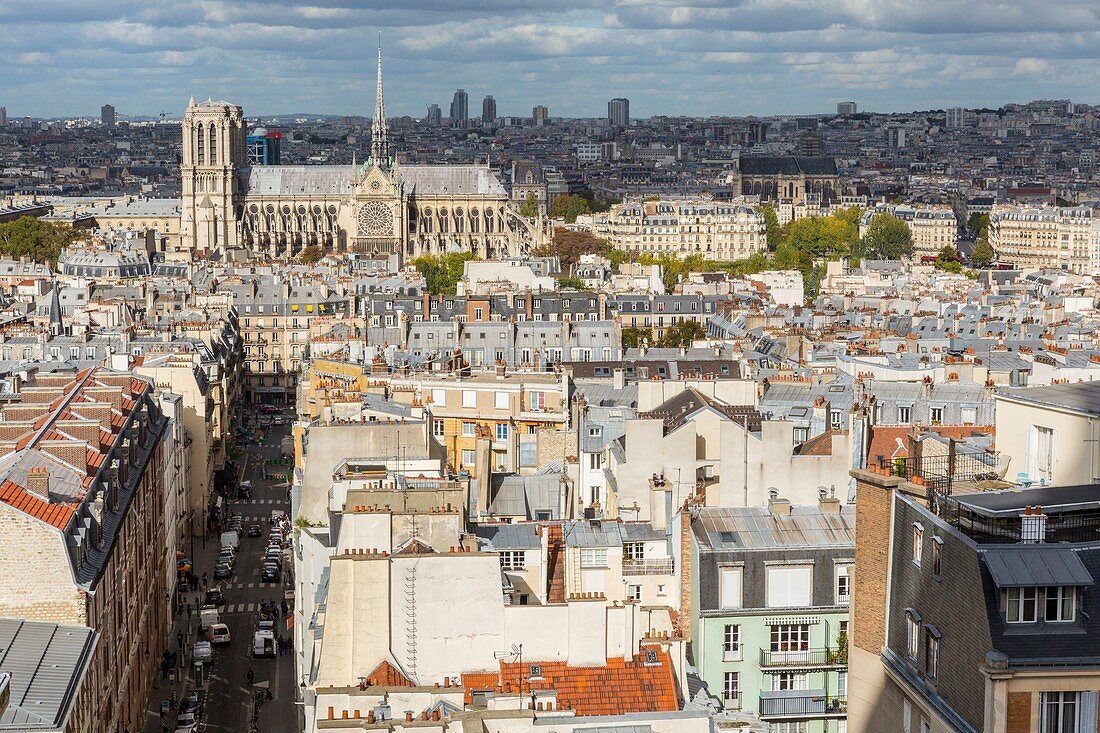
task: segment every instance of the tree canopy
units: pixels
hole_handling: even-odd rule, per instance
[[[989,267],[996,257],[995,253],[988,243],[983,231],[983,236],[979,239],[972,252],[970,258],[971,263],[974,267],[983,268]]]
[[[440,255],[424,255],[411,262],[425,278],[429,293],[434,294],[454,295],[457,289],[457,282],[462,278],[465,262],[474,258],[473,252],[451,253]]]
[[[861,243],[861,256],[870,259],[895,260],[911,255],[913,248],[912,235],[908,225],[905,221],[889,213],[881,213],[872,217],[868,230]]]
[[[765,220],[767,248],[769,251],[774,252],[782,236],[777,214],[774,208],[771,204],[765,204],[762,208],[762,212]]]
[[[320,246],[316,245],[309,245],[303,249],[299,255],[299,260],[302,264],[311,265],[315,264],[323,258],[324,253]]]
[[[578,216],[591,213],[591,208],[588,201],[583,197],[575,195],[566,194],[556,197],[551,205],[549,213],[552,218],[559,219],[564,219],[566,223],[574,223]]]
[[[575,276],[564,276],[558,278],[557,282],[560,289],[585,290],[589,289],[584,280]]]
[[[568,273],[584,254],[596,254],[607,257],[611,252],[611,247],[607,241],[596,237],[589,232],[560,228],[556,228],[551,243],[547,246],[536,248],[533,253],[537,256],[555,256],[559,257],[564,272]]]
[[[529,192],[520,207],[519,214],[526,218],[535,218],[539,216],[539,203],[537,198],[533,192]]]
[[[63,249],[79,239],[79,233],[70,226],[59,222],[48,222],[29,216],[23,216],[13,221],[0,224],[0,254],[13,258],[29,257],[35,261],[55,265]]]

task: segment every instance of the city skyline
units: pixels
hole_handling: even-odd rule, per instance
[[[611,97],[630,98],[633,116],[827,114],[841,101],[856,100],[861,111],[897,112],[952,107],[992,107],[1039,98],[1068,98],[1085,103],[1095,102],[1097,11],[1085,3],[1062,3],[1056,16],[1034,1],[1006,7],[993,4],[923,3],[916,7],[885,1],[863,11],[853,3],[754,1],[731,6],[719,2],[669,3],[623,0],[589,6],[569,2],[545,12],[522,0],[438,8],[426,3],[378,3],[369,9],[337,0],[255,6],[219,2],[152,7],[134,0],[107,7],[65,2],[45,8],[18,0],[0,7],[0,31],[9,55],[8,84],[1,101],[12,117],[90,117],[107,101],[123,116],[180,115],[187,98],[226,98],[263,116],[294,113],[368,115],[373,107],[373,38],[380,31],[392,90],[388,95],[390,115],[421,117],[428,103],[445,104],[458,87],[477,99],[492,93],[500,116],[528,116],[533,105],[546,104],[554,116],[601,117]]]

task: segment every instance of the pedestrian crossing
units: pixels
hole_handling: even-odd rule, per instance
[[[255,505],[265,505],[286,504],[286,498],[255,498],[251,501],[239,500],[234,503],[234,507],[238,508],[242,506]]]
[[[280,587],[280,582],[248,582],[250,583],[239,582],[241,583],[229,584],[222,587],[226,590],[241,590],[258,588],[265,589],[274,589]]]

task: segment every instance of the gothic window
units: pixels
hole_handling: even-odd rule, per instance
[[[393,230],[394,219],[392,210],[383,203],[376,201],[370,201],[360,207],[358,214],[358,229],[360,236],[379,236],[391,234]]]
[[[455,210],[455,229],[456,233],[462,233],[466,230],[464,225],[465,221],[463,214],[463,210],[459,208]]]
[[[211,122],[209,135],[210,139],[210,165],[217,165],[217,134],[215,125]]]
[[[204,165],[205,161],[205,150],[204,127],[201,123],[197,128],[197,165]]]

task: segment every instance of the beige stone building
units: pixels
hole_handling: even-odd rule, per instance
[[[937,256],[944,246],[955,247],[958,239],[958,225],[957,218],[950,207],[941,206],[881,205],[865,211],[860,219],[859,234],[861,238],[865,236],[874,216],[883,213],[888,213],[904,221],[908,225],[912,238],[914,259],[919,259],[926,256]]]
[[[99,636],[68,730],[80,733],[122,733],[144,729],[146,705],[169,630],[163,526],[162,437],[165,422],[154,397],[151,383],[124,373],[92,368],[73,374],[40,375],[2,408],[0,415],[0,596],[0,616],[88,627]]]
[[[203,253],[242,245],[275,257],[293,256],[307,246],[318,245],[328,252],[398,253],[409,257],[455,251],[470,252],[483,259],[520,255],[548,240],[550,233],[540,222],[524,219],[494,171],[481,164],[451,166],[399,164],[390,154],[382,92],[381,61],[379,57],[377,99],[372,134],[372,155],[365,164],[300,166],[247,165],[246,144],[247,131],[242,108],[223,101],[189,102],[183,121],[181,246],[187,250]]]
[[[637,254],[688,256],[698,254],[709,260],[729,260],[744,259],[766,249],[765,219],[758,209],[743,203],[696,199],[630,202],[615,206],[596,227],[596,233],[607,238],[614,248]]]
[[[988,241],[1000,260],[1010,263],[1021,269],[1041,269],[1046,268],[1063,269],[1077,274],[1090,275],[1100,274],[1100,258],[1096,254],[1094,243],[1094,210],[1089,206],[1067,207],[1022,207],[997,205],[991,211],[988,235]]]

